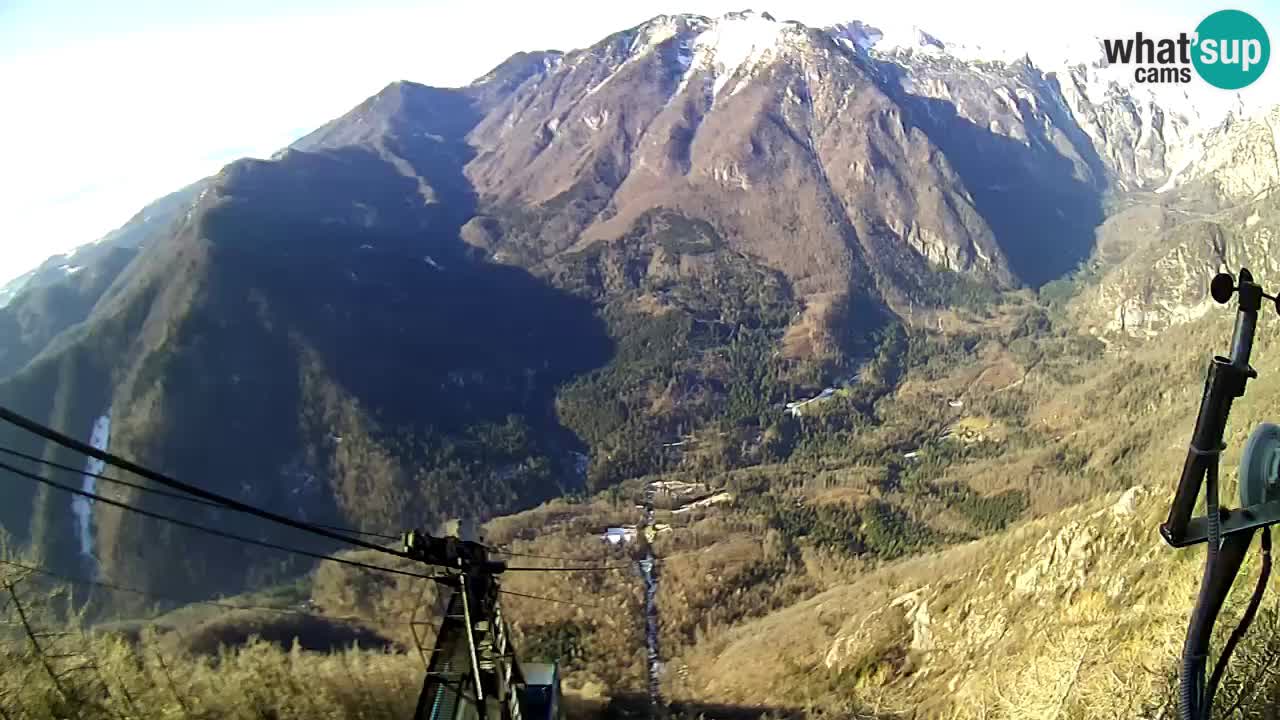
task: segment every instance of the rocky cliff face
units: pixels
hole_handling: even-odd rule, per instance
[[[1117,190],[1153,190],[1167,184],[1171,175],[1193,158],[1205,132],[1219,118],[1208,112],[1197,112],[1197,101],[1183,92],[1165,90],[1158,93],[1140,86],[1118,82],[1117,74],[1096,63],[1078,63],[1065,66],[1052,73],[1052,80],[1060,90],[1067,107],[1099,157],[1113,173]]]
[[[1280,105],[1267,111],[1228,116],[1224,122],[1211,130],[1199,144],[1199,154],[1190,155],[1161,189],[1168,190],[1207,181],[1212,184],[1224,200],[1234,203],[1255,199],[1259,194],[1274,188],[1280,176]]]
[[[647,211],[660,207],[712,225],[731,247],[780,272],[817,309],[850,299],[900,305],[919,295],[933,269],[958,270],[984,282],[1041,284],[1075,267],[1090,254],[1108,190],[1167,188],[1216,173],[1228,194],[1257,190],[1275,157],[1264,152],[1245,162],[1271,126],[1243,125],[1208,140],[1209,151],[1199,152],[1204,121],[1191,99],[1125,84],[1099,62],[1067,64],[1011,55],[988,56],[920,30],[898,38],[858,21],[822,29],[777,20],[767,13],[741,12],[715,18],[692,15],[662,16],[574,52],[521,52],[463,90],[437,90],[399,83],[291,146],[294,151],[317,151],[359,144],[372,147],[418,185],[421,201],[462,218],[464,240],[497,261],[536,269],[567,252],[629,234]],[[171,217],[167,200],[139,229]],[[822,311],[806,309],[800,324],[823,325]],[[442,177],[439,167],[465,166],[465,177]],[[35,354],[30,349],[9,352],[18,366]],[[41,331],[30,345],[38,351],[52,336]],[[466,134],[465,146],[444,140]]]
[[[1170,666],[1184,619],[1164,614],[1164,592],[1191,580],[1195,570],[1155,540],[1156,519],[1165,504],[1143,488],[1136,488],[1056,518],[1054,522],[1026,527],[986,547],[957,553],[956,564],[971,564],[969,572],[941,574],[925,584],[891,598],[882,613],[898,617],[903,632],[896,640],[909,650],[910,691],[938,690],[931,704],[935,711],[959,710],[971,718],[994,712],[1006,716],[1046,717],[1058,713],[1113,713],[1115,717],[1143,716],[1166,703],[1167,675],[1159,670]],[[851,620],[834,637],[823,664],[837,673],[865,662],[882,650],[868,645]],[[1155,579],[1157,566],[1178,578],[1174,581]],[[1104,706],[1093,699],[1109,698]]]
[[[1280,268],[1274,249],[1280,226],[1280,197],[1275,190],[1280,181],[1275,126],[1280,117],[1280,107],[1265,113],[1241,119],[1231,118],[1207,136],[1200,154],[1178,171],[1157,193],[1135,194],[1125,199],[1125,206],[1100,227],[1095,279],[1076,300],[1074,310],[1081,323],[1092,332],[1105,337],[1154,336],[1168,328],[1202,317],[1213,301],[1208,297],[1208,280],[1218,271],[1248,266],[1260,278],[1275,277]]]

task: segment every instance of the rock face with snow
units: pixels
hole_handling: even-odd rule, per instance
[[[1064,68],[1054,79],[1070,111],[1102,162],[1111,169],[1121,189],[1154,188],[1165,182],[1178,163],[1178,153],[1186,153],[1190,141],[1190,121],[1178,113],[1177,108],[1165,108],[1155,98],[1138,95],[1099,74],[1097,68],[1082,64]]]
[[[882,33],[858,22],[821,30],[753,13],[737,13],[714,19],[697,16],[662,17],[562,58],[555,70],[531,78],[483,119],[471,136],[482,152],[468,168],[482,199],[480,215],[465,230],[470,242],[535,267],[560,252],[618,236],[656,204],[711,221],[732,244],[786,273],[804,293],[850,293],[873,277],[887,278],[891,287],[913,268],[937,267],[963,271],[996,282],[1022,280],[1038,284],[1087,255],[1092,226],[1101,219],[1098,197],[1120,171],[1100,160],[1052,78],[1025,62],[997,63],[957,59],[938,38],[918,31],[915,51],[881,53]],[[1057,248],[1060,256],[1032,260],[1047,247]]]
[[[25,286],[34,273],[28,272],[8,282],[2,287],[0,287],[0,309],[3,309]]]
[[[559,254],[626,234],[650,208],[661,207],[709,222],[732,248],[746,253],[783,272],[804,295],[861,293],[875,275],[900,265],[922,270],[932,264],[1000,281],[1011,279],[992,233],[953,170],[924,132],[912,127],[860,60],[837,45],[823,32],[761,14],[737,13],[715,20],[694,16],[662,17],[563,58],[556,70],[530,79],[481,121],[471,136],[480,153],[467,168],[479,194],[480,213],[463,231],[469,242],[531,268],[553,263]]]
[[[1027,55],[956,44],[919,28],[891,33],[858,21],[819,29],[747,11],[714,18],[691,15],[663,16],[544,64],[483,117],[470,136],[479,153],[466,170],[479,195],[479,213],[463,230],[467,241],[504,261],[534,268],[553,262],[556,255],[624,235],[645,211],[659,205],[709,222],[735,247],[783,272],[803,295],[854,295],[874,277],[887,294],[912,293],[913,278],[929,267],[955,269],[987,281],[1040,284],[1072,269],[1089,255],[1107,191],[1156,190],[1195,158],[1220,111],[1185,91],[1140,87],[1099,62],[1041,62]]]
[[[651,208],[662,207],[710,223],[729,246],[783,272],[815,309],[849,298],[863,300],[872,286],[892,302],[917,294],[930,268],[957,269],[985,282],[1040,284],[1073,268],[1089,254],[1106,190],[1151,189],[1191,180],[1227,160],[1236,168],[1231,191],[1257,189],[1267,156],[1246,169],[1230,151],[1202,157],[1204,100],[1179,90],[1139,88],[1099,62],[1062,62],[1001,49],[967,45],[919,28],[888,30],[857,21],[816,29],[751,11],[711,18],[695,15],[661,16],[578,51],[519,53],[463,90],[438,90],[400,83],[291,146],[290,151],[314,152],[365,143],[417,184],[422,201],[461,218],[464,239],[500,262],[536,269],[555,264],[557,256],[627,234]],[[0,324],[16,323],[23,347],[0,343],[0,375],[15,371],[61,330],[82,319],[131,255],[97,274],[88,294],[55,323],[41,307],[0,309]],[[101,246],[135,248],[141,232],[162,232],[194,198],[195,185],[151,207]],[[444,177],[439,168],[463,163],[465,177]],[[814,309],[801,324],[828,323]],[[444,139],[466,134],[465,149]]]

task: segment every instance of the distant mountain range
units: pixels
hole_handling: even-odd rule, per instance
[[[689,429],[719,424],[735,439],[716,461],[757,462],[781,402],[848,375],[872,353],[879,332],[920,308],[943,306],[968,293],[1044,286],[1110,249],[1122,255],[1119,270],[1073,306],[1086,325],[1106,334],[1108,308],[1147,300],[1132,280],[1168,247],[1113,241],[1152,203],[1194,202],[1197,212],[1216,212],[1266,182],[1227,155],[1238,135],[1276,151],[1253,119],[1211,130],[1190,111],[1101,78],[1095,66],[1040,68],[1029,59],[987,60],[956,52],[927,32],[888,47],[881,32],[859,23],[821,29],[745,11],[714,19],[691,15],[661,16],[578,51],[517,54],[466,88],[440,89],[398,81],[266,161],[244,160],[155,202],[101,241],[51,260],[0,294],[0,403],[86,437],[98,417],[111,416],[110,449],[202,485],[308,518],[397,529],[459,515],[488,517],[568,492],[597,488],[657,468],[655,447]],[[177,582],[194,594],[291,569],[162,525],[97,507],[93,516],[96,557],[105,575],[140,585]],[[6,485],[0,523],[70,567],[79,553],[67,497]],[[80,460],[4,430],[0,442],[66,462]],[[157,541],[189,547],[180,561],[147,551]],[[204,522],[253,528],[210,510],[186,511]],[[173,513],[173,503],[121,491],[130,501]],[[1189,276],[1171,284],[1201,289]],[[1148,198],[1143,211],[1123,199]]]

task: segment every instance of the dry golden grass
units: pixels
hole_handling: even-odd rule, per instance
[[[836,355],[838,344],[830,329],[836,324],[836,315],[844,311],[844,303],[848,302],[844,296],[832,293],[820,293],[809,298],[801,315],[787,329],[782,340],[782,355],[789,359],[804,360]]]
[[[412,710],[422,675],[422,666],[413,655],[359,649],[357,645],[321,653],[304,651],[299,643],[283,647],[258,637],[232,638],[233,646],[202,647],[211,637],[200,627],[183,630],[148,627],[134,637],[86,629],[81,617],[66,615],[66,589],[46,584],[22,571],[6,566],[0,573],[0,616],[4,621],[0,628],[0,707],[6,720],[51,720],[64,718],[149,720],[162,718],[255,720],[366,718],[376,720],[408,717]],[[223,631],[234,622],[269,635],[283,628],[258,616],[225,616]]]

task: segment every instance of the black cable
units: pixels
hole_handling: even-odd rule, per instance
[[[493,553],[507,556],[558,561],[573,562],[586,562],[581,558],[575,558],[563,556],[555,556],[525,553],[508,550],[492,546],[486,546],[486,550]]]
[[[521,593],[509,590],[499,589],[499,593],[512,596],[560,604],[565,604],[585,608],[590,608],[595,609],[601,607],[594,604],[581,603],[574,601],[562,600],[540,596]]]
[[[331,525],[319,523],[310,523],[312,526],[323,529],[330,530],[347,534],[378,538],[393,541],[402,541],[403,536],[390,534]]]
[[[533,560],[558,560],[564,562],[588,562],[588,560],[582,560],[581,557],[568,557],[561,555],[536,555],[530,552],[517,552],[509,550],[503,550],[503,548],[490,546],[485,546],[485,549],[498,555],[505,555],[513,557],[528,557]],[[513,570],[520,570],[520,568],[510,568]]]
[[[402,551],[398,551],[335,532],[327,530],[249,505],[233,499],[180,481],[84,443],[25,417],[6,408],[0,406],[0,419],[57,444],[158,483],[254,516],[334,540],[397,557],[418,562],[423,561]]]
[[[160,496],[219,509],[231,509],[222,504],[183,494],[168,491],[80,469],[9,448],[0,446],[0,453],[6,454],[46,466],[120,485]],[[400,540],[400,536],[316,523],[309,523],[315,527],[351,534],[382,538],[395,541]]]
[[[76,578],[55,572],[42,567],[29,565],[9,560],[0,559],[0,564],[7,565],[55,578],[65,582],[86,586],[90,586],[189,605],[203,605],[232,610],[254,610],[311,617],[330,620],[339,620],[360,619],[353,617],[339,617],[297,610],[256,605],[241,605],[209,600],[190,600],[151,591],[146,591],[106,582]]]
[[[201,531],[216,536],[248,544],[321,560],[329,561],[370,570],[426,579],[439,579],[434,576],[395,569],[298,549],[263,541],[253,539],[155,513],[76,488],[70,487],[0,462],[0,469],[67,492],[179,526]]]
[[[418,558],[405,553],[322,529],[316,526],[263,510],[177,480],[86,444],[33,421],[5,408],[0,406],[0,419],[68,448],[167,486],[248,514],[319,535],[404,559],[423,562]],[[0,468],[64,490],[175,524],[207,532],[222,537],[305,556],[414,577],[436,579],[430,576],[361,563],[316,553],[311,553],[251,539],[160,515],[63,485],[0,463]],[[507,568],[507,571],[574,572],[598,572],[632,567],[620,566],[557,568]]]
[[[615,570],[631,569],[635,566],[629,565],[604,566],[592,567],[509,567],[505,568],[504,572],[517,572],[521,571],[540,572],[595,572]]]
[[[235,604],[210,600],[190,600],[151,591],[145,591],[112,583],[71,577],[39,566],[28,565],[10,560],[0,559],[0,564],[7,565],[58,579],[62,581],[84,586],[90,586],[189,605],[202,605],[231,610],[253,610],[339,621],[362,619],[356,616],[342,617],[291,609],[257,605]],[[598,608],[598,605],[562,600],[508,590],[498,589],[501,594],[539,601],[570,605],[586,608]]]
[[[222,506],[304,531],[397,557],[422,562],[405,552],[396,551],[260,509],[177,480],[86,444],[33,421],[0,406],[0,419],[26,430],[55,443],[166,486],[174,488]],[[171,518],[63,485],[0,462],[0,468],[56,488],[174,524],[249,544],[366,569],[438,581],[438,577],[393,569],[295,549],[255,540]],[[507,568],[508,571],[573,572],[599,572],[620,569],[630,569],[631,565],[617,566],[558,568]],[[538,597],[530,598],[552,602],[569,602]]]
[[[1270,527],[1261,528],[1261,544],[1262,562],[1258,579],[1254,591],[1237,627],[1232,632],[1216,664],[1205,693],[1204,712],[1207,716],[1212,707],[1214,697],[1231,655],[1253,621],[1260,606],[1272,568]]]
[[[560,556],[552,556],[522,553],[508,550],[494,546],[486,546],[485,549],[492,553],[515,557],[576,562],[581,560],[578,558],[572,558]]]

